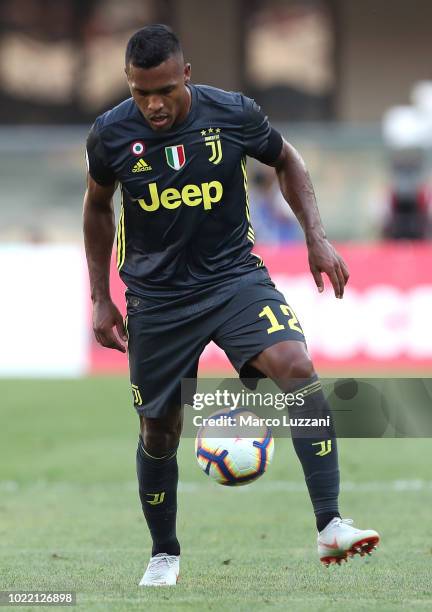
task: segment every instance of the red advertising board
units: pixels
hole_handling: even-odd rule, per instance
[[[297,245],[282,247],[256,247],[254,251],[262,257],[274,281],[296,313],[304,328],[310,352],[318,370],[351,371],[365,371],[369,374],[397,371],[432,370],[432,246],[427,244],[391,243],[387,244],[342,244],[337,247],[350,268],[350,278],[343,300],[337,300],[327,279],[324,294],[318,293],[308,267],[306,247]],[[128,358],[118,352],[101,348],[93,341],[91,348],[90,363],[92,372],[126,371]],[[200,372],[232,371],[224,353],[212,342],[204,352],[200,364]],[[113,265],[112,292],[117,305],[124,311],[124,288]]]

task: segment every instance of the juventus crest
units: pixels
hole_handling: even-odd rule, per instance
[[[222,149],[222,145],[220,137],[221,128],[212,129],[214,128],[209,128],[206,130],[202,130],[201,134],[204,138],[204,140],[206,147],[209,147],[209,161],[215,165],[219,164],[222,160],[223,154]]]

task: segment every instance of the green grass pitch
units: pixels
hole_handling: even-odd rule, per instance
[[[64,381],[0,381],[0,590],[76,590],[79,610],[189,610],[242,611],[270,609],[289,610],[432,610],[432,482],[431,471],[432,441],[427,439],[341,440],[339,445],[342,476],[345,486],[340,497],[343,516],[353,517],[359,526],[376,528],[382,535],[382,545],[371,558],[356,558],[340,567],[324,568],[318,563],[313,515],[303,483],[301,469],[288,440],[276,440],[274,461],[268,474],[254,484],[232,490],[211,483],[195,463],[192,440],[183,439],[180,452],[179,536],[183,547],[180,582],[176,588],[142,589],[136,587],[148,561],[149,541],[137,496],[134,465],[137,436],[137,418],[130,404],[130,393],[126,379],[114,377]]]

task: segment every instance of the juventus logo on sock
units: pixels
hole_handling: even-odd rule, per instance
[[[146,495],[151,497],[153,499],[148,499],[145,501],[151,505],[157,505],[163,503],[165,496],[165,491],[158,493],[146,493]]]

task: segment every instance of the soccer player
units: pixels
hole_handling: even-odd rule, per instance
[[[125,72],[132,97],[97,118],[87,140],[88,182],[84,202],[84,232],[93,306],[93,329],[100,345],[124,352],[127,341],[132,392],[141,425],[136,460],[140,499],[153,543],[151,557],[140,586],[175,585],[179,572],[180,547],[176,534],[178,468],[176,454],[182,427],[181,378],[196,378],[199,357],[211,339],[223,349],[241,377],[269,377],[283,387],[302,392],[308,416],[329,415],[329,408],[308,353],[300,324],[283,296],[273,284],[261,258],[252,252],[255,232],[251,226],[247,186],[246,157],[251,156],[275,169],[282,193],[303,228],[308,249],[310,269],[319,291],[323,291],[323,272],[330,278],[336,298],[342,298],[348,275],[346,264],[326,238],[315,200],[313,188],[302,158],[271,126],[256,102],[242,94],[191,83],[191,65],[185,62],[180,44],[174,33],[164,25],[148,25],[134,34],[127,44]],[[305,476],[316,519],[319,557],[325,565],[343,560],[356,553],[368,554],[380,538],[375,531],[355,529],[349,519],[342,519],[338,511],[339,475],[336,440],[332,426],[317,439],[293,435],[293,442]],[[109,278],[110,260],[115,231],[112,197],[119,183],[123,195],[117,233],[117,261],[120,274],[127,287],[127,318],[125,322],[110,296]]]

